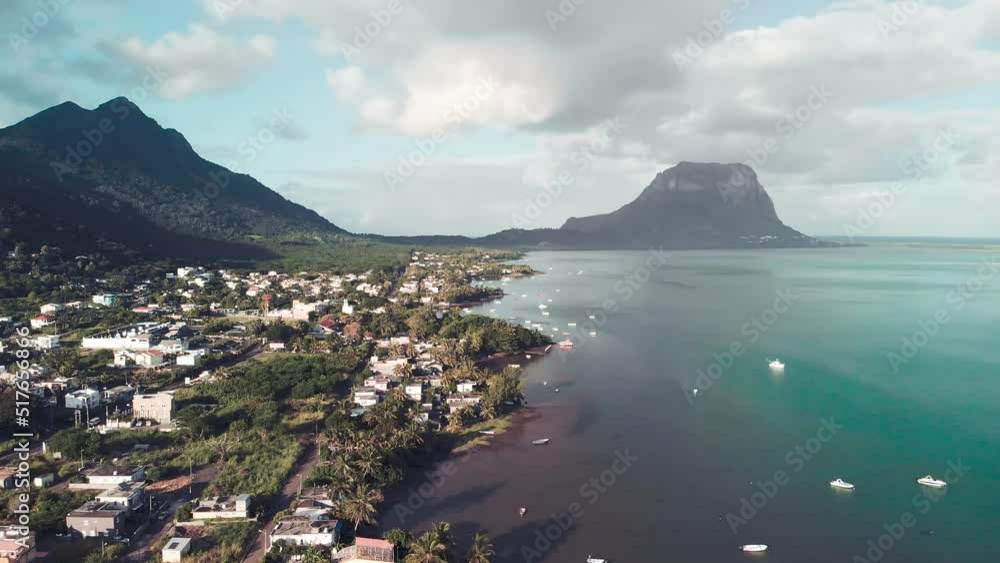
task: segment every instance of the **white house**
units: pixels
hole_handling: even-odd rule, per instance
[[[134,360],[136,365],[148,368],[156,367],[163,364],[165,360],[163,351],[157,350],[147,350],[145,351],[139,352],[134,355]]]
[[[111,487],[130,482],[141,483],[145,481],[145,476],[144,469],[140,466],[103,466],[84,473],[89,485]]]
[[[40,315],[30,319],[30,326],[35,329],[43,328],[49,326],[53,324],[55,320],[53,316],[47,315]]]
[[[423,392],[423,385],[418,383],[416,384],[412,384],[404,386],[404,391],[408,398],[417,402],[419,402],[422,400]]]
[[[40,335],[35,338],[33,343],[36,350],[49,350],[57,348],[60,346],[60,337],[57,335]]]
[[[65,307],[63,304],[55,303],[51,303],[40,306],[40,313],[44,315],[53,315],[65,309]]]
[[[94,409],[100,406],[101,402],[101,392],[95,389],[82,389],[65,394],[65,407],[71,409]]]
[[[340,523],[336,520],[313,520],[306,516],[288,516],[278,522],[271,534],[270,544],[282,540],[291,545],[306,546],[336,546],[339,540],[339,533]]]
[[[176,537],[169,540],[163,548],[161,553],[163,563],[180,563],[185,555],[191,551],[191,538]]]
[[[354,395],[354,403],[362,407],[368,407],[376,405],[380,400],[379,392],[375,388],[369,387],[361,387],[356,389]]]
[[[195,366],[205,356],[205,349],[196,349],[192,350],[189,350],[186,354],[178,355],[175,363],[180,366]]]

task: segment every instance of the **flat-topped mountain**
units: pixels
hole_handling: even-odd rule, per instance
[[[569,219],[559,229],[507,230],[479,238],[457,237],[387,237],[387,241],[431,244],[529,248],[536,247],[594,249],[640,249],[658,247],[679,249],[718,248],[799,247],[828,246],[787,226],[778,218],[772,201],[751,168],[742,164],[693,163],[683,162],[658,174],[635,200],[610,213]]]

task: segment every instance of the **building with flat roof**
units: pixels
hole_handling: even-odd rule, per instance
[[[95,389],[81,389],[65,394],[65,407],[69,409],[95,409],[101,405],[101,392]]]
[[[95,496],[96,501],[107,506],[111,506],[123,509],[129,512],[133,512],[142,506],[145,500],[145,484],[131,481],[129,482],[121,483],[100,493]]]
[[[66,515],[66,528],[80,534],[84,537],[113,537],[120,536],[124,530],[126,515],[126,511],[115,505],[106,505],[96,501],[90,501]]]
[[[173,421],[174,411],[174,398],[172,394],[166,393],[150,394],[136,395],[132,400],[133,414],[133,418],[138,419],[151,420],[155,421],[159,424],[168,424]]]
[[[103,466],[84,473],[89,485],[98,486],[103,486],[107,488],[121,484],[131,482],[141,483],[145,481],[145,476],[144,469],[140,466]]]
[[[169,540],[161,551],[162,561],[165,563],[180,563],[184,555],[191,551],[191,538],[176,537]]]
[[[314,520],[307,516],[287,516],[278,522],[271,534],[270,539],[271,546],[278,541],[283,541],[288,545],[309,546],[323,546],[327,547],[336,546],[339,541],[342,524],[339,520]]]
[[[247,494],[230,497],[213,497],[204,499],[200,499],[196,502],[192,512],[193,520],[230,519],[240,519],[249,517],[250,507],[252,500],[252,496]]]

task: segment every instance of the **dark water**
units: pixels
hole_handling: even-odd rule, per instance
[[[542,323],[555,337],[571,330],[577,347],[567,354],[554,353],[527,366],[526,384],[530,410],[512,432],[497,438],[492,446],[458,461],[440,486],[425,485],[426,500],[410,514],[388,508],[382,525],[422,530],[438,519],[453,522],[460,538],[482,527],[495,539],[499,561],[583,562],[591,552],[616,562],[849,562],[855,557],[886,562],[997,562],[1000,545],[1000,347],[997,342],[1000,313],[1000,280],[982,263],[995,257],[988,249],[869,248],[816,251],[680,252],[664,258],[641,252],[558,252],[530,254],[525,261],[546,274],[505,284],[508,295],[501,304],[484,306],[479,312]],[[954,481],[944,494],[934,495],[913,482],[925,474]],[[747,556],[736,549],[745,542],[771,545],[767,555]],[[836,492],[827,483],[838,476],[858,486],[854,493]],[[778,356],[788,365],[782,375],[770,371],[766,361]],[[550,445],[533,448],[531,439],[550,436]],[[904,336],[918,344],[903,351]],[[546,304],[551,316],[544,317],[537,305]],[[887,354],[897,353],[895,370]],[[625,454],[635,461],[614,463]]]

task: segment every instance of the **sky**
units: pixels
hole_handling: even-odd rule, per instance
[[[755,169],[785,223],[811,235],[1000,237],[996,183],[1000,166],[1000,2],[993,0],[886,1],[752,0],[506,0],[498,3],[461,0],[4,0],[0,5],[0,30],[6,34],[0,83],[0,128],[68,99],[89,109],[117,96],[126,96],[162,125],[179,130],[203,157],[253,176],[291,200],[310,207],[345,229],[360,233],[482,235],[513,227],[558,227],[569,217],[608,212],[634,199],[657,173],[682,161],[747,163]]]

